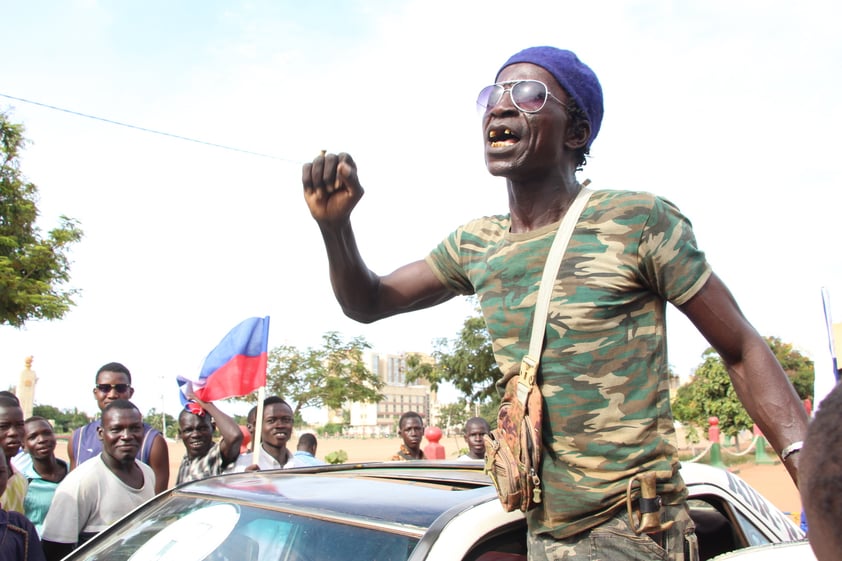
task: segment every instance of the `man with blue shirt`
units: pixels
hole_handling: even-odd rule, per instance
[[[325,465],[327,463],[315,457],[317,449],[317,439],[315,435],[311,433],[304,433],[298,438],[297,449],[293,456],[292,462],[287,467],[301,467]]]

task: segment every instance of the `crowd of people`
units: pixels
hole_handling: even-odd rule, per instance
[[[0,391],[0,527],[0,559],[47,560],[60,559],[133,509],[166,489],[169,483],[169,449],[163,435],[143,421],[143,414],[130,400],[134,393],[130,370],[120,363],[113,362],[102,366],[96,374],[93,392],[101,413],[98,419],[73,431],[67,445],[69,463],[56,456],[57,439],[49,420],[36,416],[25,418],[15,394]],[[287,447],[293,432],[294,415],[291,406],[280,397],[271,396],[264,399],[258,451],[242,449],[244,434],[237,422],[214,404],[202,401],[191,393],[189,404],[179,413],[177,436],[186,449],[176,476],[176,484],[230,472],[325,465],[316,455],[318,443],[315,434],[300,434],[294,453]],[[424,459],[420,447],[424,429],[421,414],[410,412],[400,418],[403,459]],[[465,428],[471,459],[482,459],[476,447],[477,430],[469,423]],[[246,431],[254,444],[258,406],[248,412]]]

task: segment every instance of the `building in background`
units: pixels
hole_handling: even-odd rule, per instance
[[[416,411],[421,415],[426,426],[435,425],[438,408],[436,392],[432,391],[427,381],[419,381],[408,384],[406,380],[405,354],[385,354],[370,352],[365,355],[369,369],[385,383],[381,391],[384,397],[379,403],[351,403],[350,408],[350,426],[348,432],[350,436],[391,436],[396,434],[398,420],[405,411]],[[433,361],[431,357],[421,354],[423,360]]]

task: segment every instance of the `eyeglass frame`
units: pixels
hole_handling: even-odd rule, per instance
[[[553,99],[566,109],[568,109],[568,105],[551,93],[548,86],[543,81],[532,79],[521,79],[517,80],[509,80],[488,85],[481,89],[477,99],[477,106],[483,115],[501,102],[505,93],[508,92],[513,105],[521,112],[529,114],[533,114],[542,110],[546,104],[548,97]],[[531,82],[543,85],[546,95],[541,106],[534,110],[527,110],[522,108],[514,99],[511,92],[519,83]],[[490,88],[501,87],[503,91],[500,97],[494,105],[490,105],[486,104],[484,108],[478,101],[483,92]],[[512,85],[506,89],[505,85]]]
[[[132,388],[131,384],[124,383],[112,384],[95,384],[94,388],[104,394],[109,394],[113,389],[119,393],[126,393]],[[122,385],[126,388],[122,390],[119,389]],[[102,389],[105,387],[106,389]]]

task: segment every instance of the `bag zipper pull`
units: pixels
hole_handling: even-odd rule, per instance
[[[530,473],[529,475],[531,478],[534,486],[533,491],[533,503],[541,503],[541,496],[542,492],[540,486],[540,479],[535,472],[534,469],[530,469]]]

